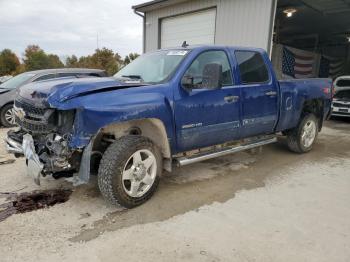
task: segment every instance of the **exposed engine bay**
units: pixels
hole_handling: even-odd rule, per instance
[[[28,134],[32,137],[34,145],[35,151],[43,165],[42,175],[52,174],[53,175],[62,172],[69,174],[78,171],[82,152],[82,150],[76,150],[72,151],[69,147],[69,143],[73,126],[75,112],[74,110],[66,111],[61,111],[49,108],[39,105],[33,105],[22,99],[16,99],[14,107],[16,122],[19,126],[18,131],[9,131],[7,140],[8,148],[14,147],[15,143],[22,145],[24,136]],[[24,154],[26,152],[20,152],[19,148],[13,148],[14,153],[18,157]]]

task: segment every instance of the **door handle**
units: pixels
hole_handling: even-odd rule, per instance
[[[228,95],[230,96],[226,96],[225,95],[224,100],[229,103],[233,102],[237,102],[239,100],[239,96],[238,96]]]
[[[265,93],[265,95],[270,96],[276,96],[277,94],[277,92],[275,91],[269,91]]]

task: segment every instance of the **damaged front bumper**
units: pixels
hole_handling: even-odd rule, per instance
[[[27,170],[27,174],[31,176],[34,180],[36,184],[40,185],[40,179],[41,175],[45,176],[48,174],[55,174],[55,172],[70,172],[71,165],[67,162],[68,164],[64,166],[57,167],[53,170],[52,168],[53,158],[46,158],[46,162],[41,158],[43,155],[38,155],[32,135],[24,133],[10,131],[5,139],[6,146],[7,152],[13,154],[17,157],[23,156],[26,158]],[[73,182],[74,187],[75,186],[88,183],[90,178],[90,170],[92,151],[92,147],[94,139],[92,138],[88,145],[82,150],[82,156],[77,164],[78,164],[77,168],[74,168],[76,175],[71,179],[69,181]],[[67,161],[72,160],[70,157]]]
[[[23,136],[23,140],[22,144],[14,140],[9,137],[5,138],[7,152],[22,155],[24,155],[27,161],[27,174],[33,178],[35,183],[40,186],[40,177],[42,173],[44,166],[41,162],[38,155],[36,154],[35,149],[33,137],[29,134],[27,134]]]
[[[6,149],[8,153],[18,155],[24,155],[22,144],[18,142],[7,136],[4,140],[6,144]]]

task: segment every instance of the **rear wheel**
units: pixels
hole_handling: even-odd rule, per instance
[[[318,132],[318,121],[314,114],[308,114],[301,120],[298,126],[294,129],[289,131],[287,135],[287,141],[289,149],[294,152],[299,153],[304,153],[308,152],[312,149],[313,145],[317,138]]]
[[[0,114],[1,124],[5,127],[11,127],[15,126],[15,118],[13,106],[12,104],[7,104],[9,105],[6,105],[1,109]]]
[[[119,139],[108,147],[102,158],[99,169],[98,178],[98,184],[103,197],[112,204],[119,204],[128,208],[132,208],[142,204],[148,200],[153,194],[157,188],[162,169],[162,160],[160,152],[156,146],[147,138],[140,136],[126,136]]]

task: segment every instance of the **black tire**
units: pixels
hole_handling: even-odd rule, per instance
[[[287,144],[289,149],[294,152],[299,153],[304,153],[309,152],[312,148],[317,138],[318,134],[318,120],[314,114],[307,114],[302,118],[297,127],[289,131],[287,135]],[[315,127],[315,132],[314,139],[311,145],[307,146],[302,142],[302,140],[303,130],[306,124],[310,123],[310,121],[314,122],[316,129]]]
[[[8,104],[6,105],[1,109],[0,114],[0,119],[2,126],[7,127],[11,127],[15,126],[15,124],[10,122],[6,119],[6,114],[8,111],[13,109],[13,104]]]
[[[147,138],[140,136],[126,136],[119,139],[109,146],[105,152],[100,163],[98,174],[98,185],[101,193],[106,200],[112,204],[117,205],[118,204],[127,208],[132,208],[140,205],[147,201],[153,195],[157,188],[159,183],[159,179],[162,171],[162,157],[158,148],[154,145],[152,141]],[[156,177],[152,185],[146,193],[140,197],[132,197],[126,193],[123,184],[122,174],[125,166],[130,157],[138,150],[143,150],[145,149],[151,151],[155,157],[157,166]]]

